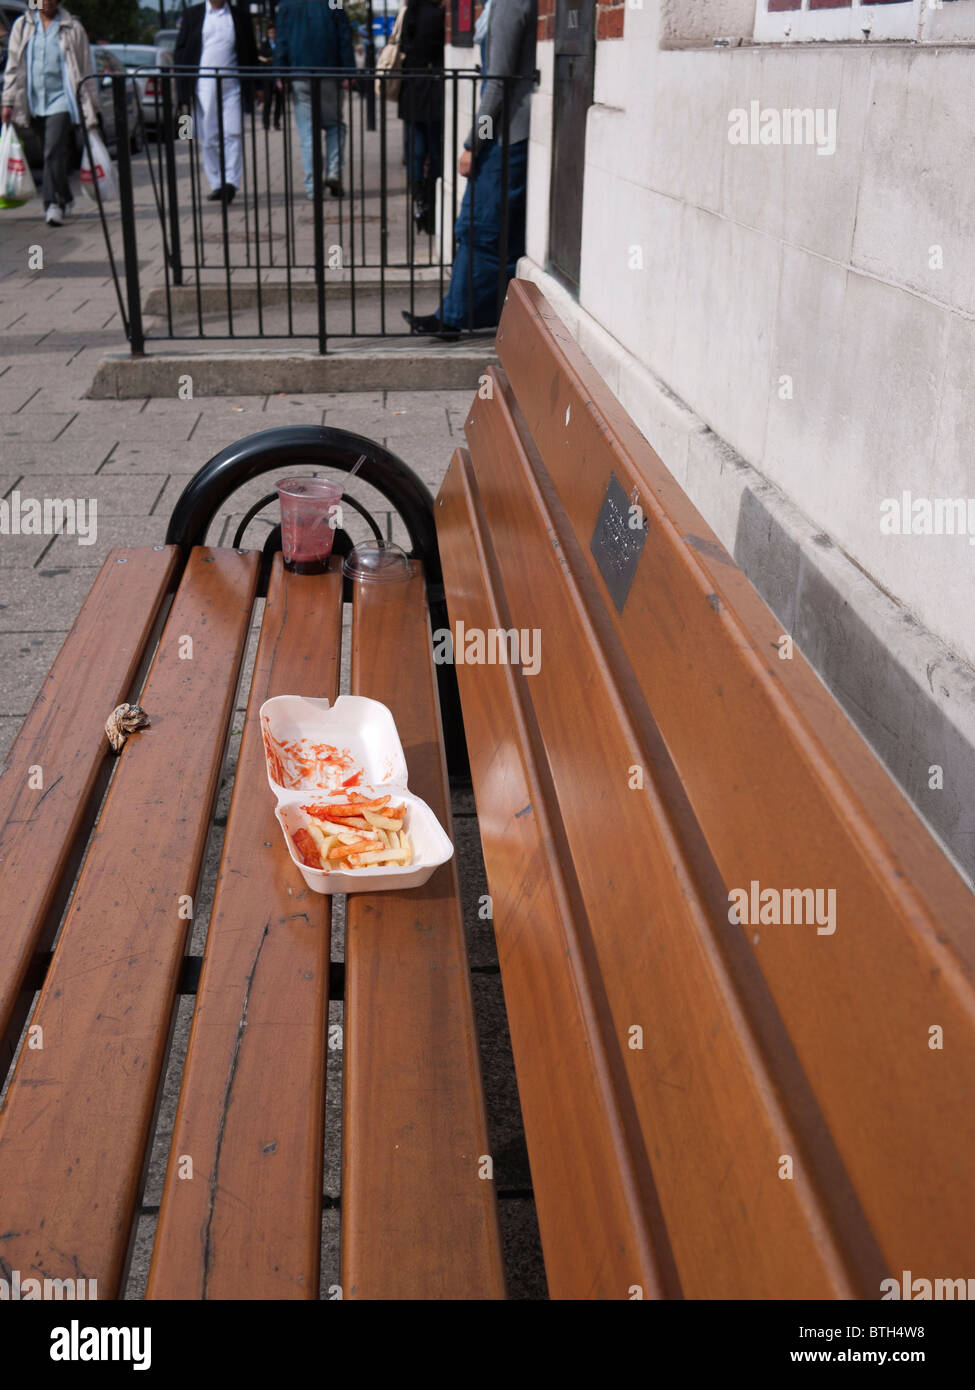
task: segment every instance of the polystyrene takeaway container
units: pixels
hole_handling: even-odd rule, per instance
[[[430,807],[408,790],[406,762],[391,711],[384,704],[363,696],[342,695],[332,705],[328,699],[289,695],[271,698],[261,706],[260,715],[269,784],[277,802],[275,813],[291,857],[310,890],[325,894],[414,888],[422,885],[453,853],[453,846]],[[410,865],[375,866],[358,870],[323,870],[306,867],[295,850],[292,835],[302,822],[300,806],[340,801],[349,790],[378,795],[389,793],[393,800],[405,803],[404,829],[412,842],[414,857]]]

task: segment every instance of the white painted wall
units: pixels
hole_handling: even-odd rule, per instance
[[[846,44],[786,47],[660,48],[679,41],[678,8],[664,0],[645,0],[626,12],[624,39],[598,43],[594,102],[587,126],[580,308],[591,323],[606,331],[631,361],[648,370],[721,440],[783,492],[805,516],[958,655],[975,662],[975,548],[963,537],[886,537],[880,530],[880,501],[909,489],[915,496],[975,496],[975,160],[972,156],[972,53],[962,48]],[[826,158],[810,147],[734,146],[728,140],[729,112],[756,100],[764,107],[836,108],[837,152]],[[534,99],[529,164],[528,260],[543,272],[547,258],[553,44],[539,44],[542,90]],[[973,22],[975,3],[965,0],[932,15],[960,32]],[[743,22],[743,0],[720,0],[724,25]],[[673,467],[636,401],[627,407]],[[779,379],[793,377],[793,400],[779,399]],[[929,265],[934,245],[942,247],[943,269]],[[634,246],[642,251],[643,269],[630,269]],[[707,497],[693,498],[710,521]]]

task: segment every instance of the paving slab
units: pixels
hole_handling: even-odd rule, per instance
[[[0,591],[0,633],[62,631],[70,628],[90,589],[95,571],[90,568],[46,565],[41,568],[10,568],[5,570]]]
[[[0,460],[6,473],[13,469],[19,470],[18,477],[35,468],[39,472],[70,474],[94,474],[99,470],[118,441],[121,421],[115,431],[102,431],[95,437],[73,440],[69,448],[58,442],[51,443],[14,439],[0,439]]]
[[[104,473],[87,476],[44,473],[31,469],[19,489],[20,493],[36,498],[83,498],[87,501],[97,501],[97,518],[102,519],[109,516],[147,516],[151,513],[168,479],[168,473],[109,476]]]
[[[59,535],[44,558],[46,567],[97,567],[104,561],[110,549],[119,547],[164,544],[168,519],[159,515],[148,517],[114,515],[103,518],[99,515],[97,519],[96,538],[92,544],[81,544],[77,536]]]
[[[32,705],[33,699],[64,640],[66,632],[40,632],[26,631],[0,633],[0,709],[7,715],[24,718]]]
[[[0,441],[28,441],[51,442],[56,440],[61,436],[76,417],[77,411],[62,414],[39,411],[37,413],[21,412],[0,414]]]

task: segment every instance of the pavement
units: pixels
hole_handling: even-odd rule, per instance
[[[8,750],[110,547],[162,543],[173,504],[196,469],[227,444],[256,431],[296,423],[342,427],[378,441],[403,458],[435,493],[453,449],[461,443],[472,390],[271,391],[250,395],[143,396],[131,399],[88,399],[102,357],[126,351],[124,333],[98,215],[76,193],[76,214],[60,229],[45,226],[38,204],[0,213],[0,493],[5,502],[75,498],[96,509],[97,526],[91,545],[77,535],[0,535],[0,757]],[[538,1239],[493,933],[477,916],[478,898],[486,892],[473,800],[469,792],[455,797],[454,811],[477,1014],[511,1297],[532,1299],[546,1296]],[[142,1295],[193,998],[183,996],[141,1213],[126,1297]],[[340,1179],[338,1107],[341,1094],[341,1053],[330,1055],[322,1289],[338,1284]],[[204,906],[210,902],[243,710],[241,694],[219,796],[217,829],[199,894]],[[240,492],[215,521],[208,540],[229,544],[244,507],[273,486],[267,478]],[[403,540],[398,523],[368,488],[356,486],[356,496],[373,506],[387,534]],[[261,544],[269,522],[256,518],[242,544]],[[192,950],[202,952],[208,911],[198,913]],[[342,924],[339,910],[333,952],[341,959]],[[340,1003],[331,1005],[333,1021],[342,1021]]]

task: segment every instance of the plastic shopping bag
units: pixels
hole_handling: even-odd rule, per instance
[[[98,131],[89,127],[87,134],[91,155],[89,159],[88,147],[84,150],[80,175],[82,191],[93,201],[97,201],[96,182],[103,202],[113,200],[118,197],[115,170],[109,153]]]
[[[23,206],[36,194],[35,184],[20,141],[12,124],[5,124],[0,131],[0,208],[6,209]]]

